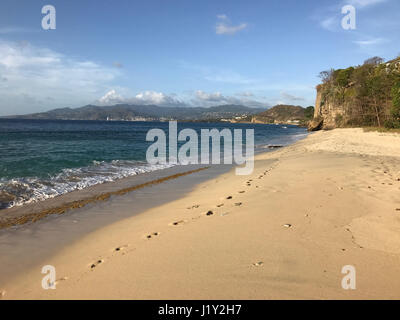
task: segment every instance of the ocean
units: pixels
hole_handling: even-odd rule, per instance
[[[107,182],[152,171],[164,169],[172,165],[149,165],[146,160],[146,150],[153,142],[146,142],[146,134],[150,129],[159,128],[168,133],[168,122],[87,121],[37,120],[5,119],[0,119],[0,209],[12,207],[43,200],[98,184]],[[200,129],[255,129],[255,138],[256,152],[267,151],[269,145],[288,145],[307,136],[306,128],[286,125],[240,124],[222,123],[178,123],[178,131],[187,128],[195,129],[200,135]]]

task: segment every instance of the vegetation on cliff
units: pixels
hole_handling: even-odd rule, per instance
[[[318,108],[318,113],[314,117],[323,119],[325,111],[325,117],[329,114],[335,117],[334,121],[336,127],[350,126],[372,126],[394,128],[400,128],[400,57],[391,61],[384,62],[382,58],[375,57],[365,61],[363,65],[352,67],[346,69],[332,70],[321,72],[320,76],[323,82],[317,89],[320,96],[320,102]]]

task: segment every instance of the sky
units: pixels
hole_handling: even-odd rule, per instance
[[[237,104],[267,108],[277,104],[314,105],[316,93],[314,88],[320,81],[318,74],[323,70],[343,68],[360,64],[374,55],[390,60],[400,55],[400,0],[159,0],[67,0],[2,0],[0,4],[0,115],[31,113],[66,107],[78,107],[89,104],[110,105],[119,103],[152,104],[163,106],[212,106],[224,104]],[[42,8],[51,4],[56,10],[56,29],[42,29]],[[347,30],[342,27],[344,5],[352,5],[356,10],[356,30]]]

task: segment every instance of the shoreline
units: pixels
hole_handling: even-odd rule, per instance
[[[232,170],[199,182],[197,174],[190,175],[155,186],[160,197],[169,192],[175,194],[185,181],[192,180],[194,187],[171,201],[155,203],[139,215],[127,215],[87,234],[42,261],[57,267],[57,290],[43,290],[40,286],[42,275],[39,268],[29,267],[13,281],[4,281],[0,289],[5,291],[4,299],[97,299],[309,299],[394,299],[400,296],[400,278],[397,274],[397,267],[400,261],[400,223],[398,219],[400,176],[400,135],[372,133],[365,133],[360,129],[340,129],[327,132],[319,132],[284,148],[256,155],[255,170],[251,176],[235,176]],[[89,216],[93,214],[131,212],[134,199],[126,195],[76,211]],[[341,268],[346,265],[355,265],[357,269],[357,291],[341,289]],[[50,224],[62,219],[49,217],[36,225]],[[152,200],[154,196],[147,194],[143,188],[140,195]],[[63,219],[74,218],[78,216],[67,213]],[[68,223],[63,229],[72,231]],[[206,169],[203,174],[210,177]]]
[[[188,171],[181,172],[134,185],[129,187],[124,188],[113,191],[109,191],[77,200],[64,202],[61,196],[53,198],[57,204],[53,206],[49,205],[44,201],[35,207],[41,207],[41,208],[35,209],[28,205],[15,207],[15,210],[7,209],[2,212],[0,210],[0,230],[29,223],[34,223],[50,215],[60,215],[65,213],[70,210],[83,208],[88,205],[102,201],[106,201],[113,196],[120,196],[139,189],[157,184],[201,171],[210,168],[208,167],[200,167],[200,168]],[[90,192],[94,189],[93,187],[85,191]],[[115,181],[111,183],[115,183],[118,184],[119,181]],[[72,192],[67,195],[70,197]],[[74,192],[78,193],[82,190]],[[38,210],[36,212],[32,210]],[[14,211],[11,214],[10,211]]]

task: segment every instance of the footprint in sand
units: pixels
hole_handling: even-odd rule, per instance
[[[201,206],[199,205],[194,205],[192,206],[187,208],[188,210],[195,209],[199,208]]]
[[[157,236],[160,234],[157,232],[155,232],[146,236],[147,239],[152,239],[152,238]]]
[[[224,204],[220,204],[215,207],[218,207],[219,208],[224,206]]]
[[[104,260],[102,259],[100,259],[95,262],[96,263],[91,264],[90,268],[92,269],[96,268],[96,267],[104,262]]]
[[[180,221],[176,221],[170,224],[173,226],[177,226],[185,223],[185,221],[183,220],[178,220]]]
[[[261,260],[260,262],[253,263],[252,266],[257,267],[259,267],[263,265],[264,264]]]
[[[241,202],[237,202],[239,203],[235,203],[235,206],[240,206],[244,203]]]
[[[128,247],[128,245],[125,245],[117,247],[114,249],[114,251],[119,252],[123,250]]]
[[[245,191],[240,191],[237,193],[241,194],[245,193]]]
[[[66,275],[65,277],[63,277],[59,279],[58,278],[55,282],[56,285],[63,281],[65,281],[69,279]]]
[[[229,196],[225,199],[230,200],[234,198],[231,196]]]
[[[206,214],[206,216],[210,216],[214,215],[214,212],[210,210],[210,212],[209,210]]]

